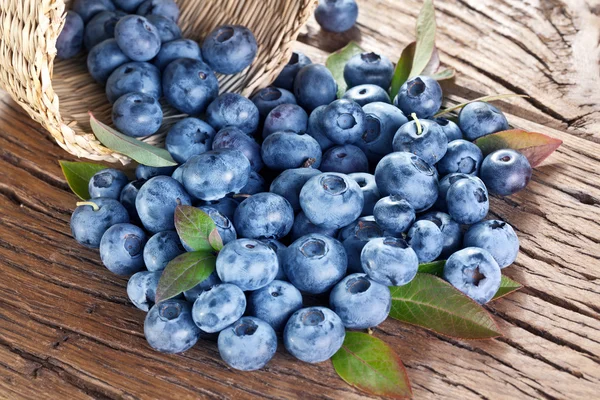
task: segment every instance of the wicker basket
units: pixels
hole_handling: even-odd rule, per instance
[[[56,51],[55,44],[63,25],[65,12],[71,0],[0,0],[0,84],[32,117],[49,131],[59,145],[73,155],[95,160],[127,163],[129,159],[104,147],[91,132],[88,113],[90,109],[101,121],[110,122],[110,107],[102,87],[94,82],[87,72],[85,55],[66,61],[55,60]],[[244,25],[251,29],[256,36],[259,47],[257,58],[248,69],[239,74],[219,77],[221,92],[237,92],[248,96],[254,91],[271,83],[289,59],[293,44],[300,30],[311,14],[317,0],[176,0],[181,8],[180,25],[185,36],[198,41],[217,26],[227,23]],[[144,140],[157,145],[164,142],[164,130]],[[165,115],[172,115],[174,110],[167,110]]]

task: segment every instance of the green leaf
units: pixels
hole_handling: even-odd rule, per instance
[[[434,275],[441,277],[443,273],[443,269],[445,265],[446,261],[444,260],[439,260],[441,261],[436,261],[428,263],[423,263],[419,265],[418,272],[421,273],[426,273]]]
[[[88,189],[88,184],[93,175],[98,172],[107,168],[106,166],[91,163],[81,162],[73,162],[62,160],[60,160],[59,163],[70,188],[78,197],[84,200],[88,200],[90,196]]]
[[[97,120],[90,111],[90,123],[92,130],[99,141],[108,148],[114,151],[126,155],[141,164],[153,167],[159,167],[176,166],[177,164],[173,159],[168,151],[154,146],[123,134]]]
[[[441,80],[446,80],[451,79],[455,76],[456,72],[455,70],[451,68],[447,68],[447,69],[442,70],[430,75],[433,79],[440,81]]]
[[[390,317],[402,321],[428,329],[447,336],[465,339],[483,339],[501,336],[495,322],[490,315],[484,308],[443,280],[432,275],[419,273],[409,284],[397,287],[390,287],[392,302]]]
[[[483,152],[484,157],[496,150],[509,148],[517,150],[527,157],[532,167],[536,167],[540,164],[558,148],[563,143],[561,139],[556,139],[541,133],[529,132],[523,130],[515,129],[496,133],[479,138],[475,142]]]
[[[436,30],[435,11],[432,0],[425,0],[417,19],[416,32],[416,48],[409,77],[413,77],[421,74],[424,70],[430,61],[435,47],[435,38]]]
[[[501,281],[500,287],[495,295],[492,300],[496,300],[522,288],[522,285],[515,281],[503,275]]]
[[[187,252],[177,257],[168,263],[160,278],[156,291],[156,295],[155,302],[157,303],[175,297],[183,292],[192,288],[206,279],[215,271],[216,261],[216,256],[210,252],[202,251],[196,252]]]
[[[405,368],[397,355],[386,343],[379,339],[364,333],[348,331],[340,350],[332,357],[333,366],[340,377],[349,384],[372,395],[403,399],[411,397],[412,391]]]
[[[393,100],[399,92],[401,86],[408,80],[413,63],[413,59],[415,54],[416,42],[412,42],[404,48],[402,52],[399,60],[396,66],[391,85],[390,94],[390,98]]]
[[[195,207],[184,205],[180,205],[176,207],[174,217],[175,227],[182,243],[195,251],[205,251],[220,250],[223,244],[214,222],[208,214]]]
[[[347,62],[355,55],[363,52],[364,51],[357,43],[352,41],[343,48],[331,54],[326,61],[326,67],[329,69],[336,81],[338,86],[338,98],[341,98],[347,90],[347,85],[344,78],[344,68]]]
[[[512,94],[501,94],[499,95],[485,96],[463,103],[454,106],[440,111],[434,115],[434,119],[442,115],[450,113],[467,105],[474,102],[490,102],[503,99],[517,97],[526,98],[530,97],[526,95]]]

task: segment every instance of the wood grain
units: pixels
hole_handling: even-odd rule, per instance
[[[515,127],[542,132],[564,140],[564,145],[535,172],[530,186],[516,196],[492,199],[492,215],[510,222],[518,232],[522,250],[515,265],[505,270],[507,275],[525,285],[523,290],[488,305],[505,336],[491,341],[458,341],[393,321],[386,321],[373,333],[395,347],[407,368],[416,398],[494,398],[596,399],[600,390],[600,161],[599,2],[577,0],[544,0],[525,2],[514,0],[438,0],[438,40],[442,61],[458,70],[456,81],[443,83],[448,105],[488,94],[511,92],[530,95],[530,99],[517,99],[498,103]],[[329,362],[316,365],[301,364],[281,349],[265,370],[245,374],[228,369],[220,359],[214,343],[203,341],[183,355],[166,355],[152,351],[143,338],[143,314],[129,303],[125,291],[126,282],[102,268],[97,252],[77,246],[70,235],[68,222],[77,197],[70,193],[56,160],[70,158],[5,95],[0,94],[0,344],[0,398],[136,399],[167,398],[309,398],[348,399],[368,397],[340,381]],[[412,38],[420,1],[362,0],[358,28],[340,36],[321,32],[313,19],[304,29],[297,47],[318,62],[351,39],[359,41],[364,48],[381,52],[394,59]]]

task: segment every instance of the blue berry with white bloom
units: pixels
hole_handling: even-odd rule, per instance
[[[235,284],[244,291],[255,290],[259,289],[267,285],[274,280],[277,274],[279,266],[279,261],[276,253],[267,245],[260,241],[252,239],[239,239],[226,244],[219,253],[216,263],[216,270],[222,282]]]
[[[257,318],[251,317],[243,317],[231,326],[220,332],[218,339],[218,347],[221,358],[231,367],[238,370],[247,371],[257,370],[265,366],[274,355],[277,349],[277,338],[274,330],[269,324]]]
[[[149,345],[156,350],[165,353],[181,353],[191,348],[198,340],[201,332],[192,319],[191,312],[191,305],[185,301],[171,299],[162,302],[153,306],[146,316],[144,324],[144,333]]]
[[[302,308],[303,303],[302,296],[299,290],[289,283],[283,281],[275,280],[266,286],[251,293],[248,300],[248,307],[250,315],[257,317],[271,325],[275,331],[283,331],[286,323],[290,316],[296,311]]]
[[[194,302],[191,313],[194,323],[203,331],[209,333],[219,332],[239,319],[243,314],[246,308],[246,299],[242,290],[234,284],[223,283],[206,290],[199,295]]]

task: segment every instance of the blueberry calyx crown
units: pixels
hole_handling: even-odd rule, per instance
[[[163,319],[168,320],[172,320],[178,318],[182,311],[181,305],[177,303],[164,303],[159,305],[159,316]]]
[[[313,309],[313,310],[306,311],[302,317],[302,323],[306,326],[314,326],[318,325],[323,322],[324,322],[325,318],[325,316],[322,311]]]
[[[254,334],[258,329],[258,325],[253,321],[249,319],[238,320],[233,329],[236,336],[240,337],[245,336],[250,336]]]
[[[371,282],[366,278],[362,276],[349,279],[346,284],[346,289],[349,293],[354,294],[358,294],[366,292],[370,288]]]
[[[340,195],[347,191],[348,187],[347,183],[344,178],[339,176],[333,175],[327,175],[320,178],[320,183],[326,193],[333,195]]]
[[[328,251],[327,243],[320,239],[314,238],[308,238],[300,247],[300,251],[305,257],[310,258],[320,258],[326,255]]]

